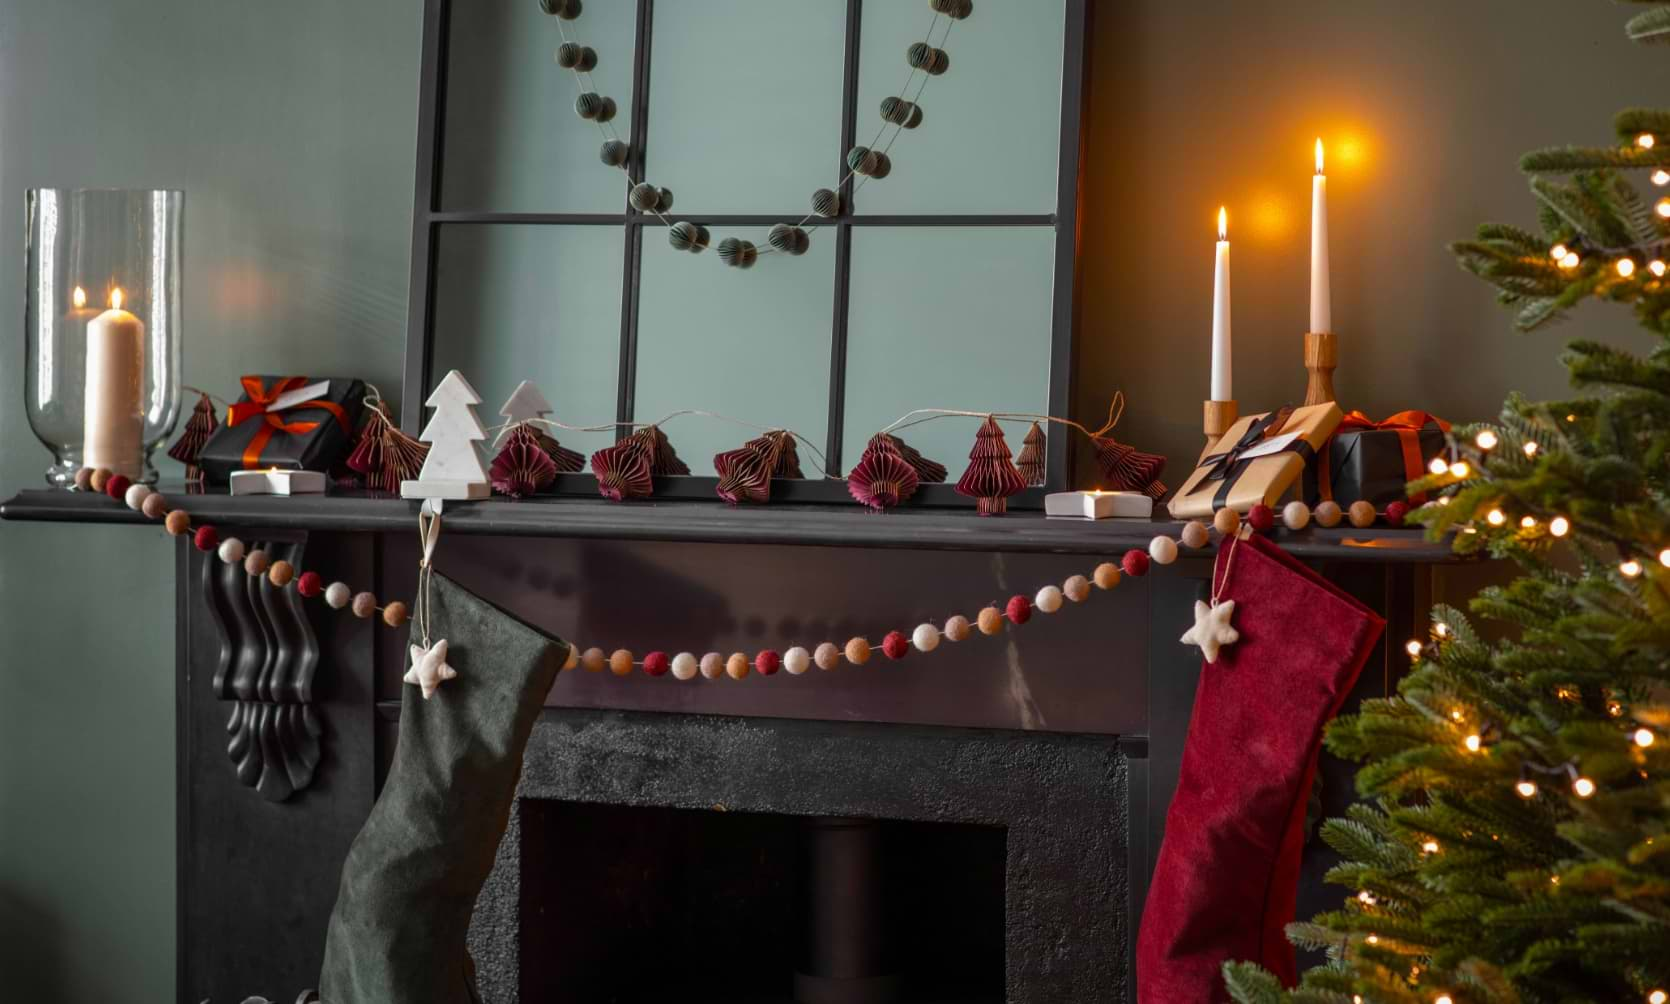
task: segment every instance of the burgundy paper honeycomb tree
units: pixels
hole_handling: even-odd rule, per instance
[[[1027,487],[1025,479],[1013,463],[1001,429],[994,417],[988,416],[978,432],[974,446],[969,456],[970,463],[955,487],[957,493],[977,499],[977,512],[983,516],[1004,514],[1007,508],[1007,498]]]
[[[214,405],[208,394],[200,392],[199,399],[181,435],[168,451],[170,457],[186,465],[185,477],[189,481],[201,480],[203,473],[197,463],[201,450],[218,426]]]
[[[1027,484],[1033,486],[1044,485],[1046,473],[1046,435],[1038,422],[1033,422],[1023,441],[1023,449],[1016,462],[1017,468],[1025,479]]]

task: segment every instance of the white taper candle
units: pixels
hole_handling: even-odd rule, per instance
[[[1316,172],[1313,179],[1310,304],[1310,331],[1314,333],[1332,333],[1326,188],[1322,142],[1319,137],[1316,142]]]
[[[1227,237],[1227,210],[1221,207],[1219,217],[1219,239],[1216,246],[1212,331],[1212,348],[1210,394],[1212,400],[1223,401],[1232,400],[1230,249]]]

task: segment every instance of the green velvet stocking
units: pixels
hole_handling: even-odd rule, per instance
[[[539,710],[567,654],[567,644],[517,620],[437,573],[430,588],[430,638],[448,640],[447,663],[458,673],[425,701],[416,685],[404,685],[398,746],[384,788],[345,862],[337,900],[329,925],[319,994],[328,1004],[461,1004],[478,1001],[474,971],[466,949],[466,936],[476,897],[490,871],[508,819],[527,742]],[[414,619],[413,644],[421,641]]]

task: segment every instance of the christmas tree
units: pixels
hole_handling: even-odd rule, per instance
[[[1670,112],[1629,110],[1616,117],[1618,143],[1594,149],[1568,147],[1531,153],[1521,161],[1539,205],[1543,234],[1490,224],[1453,249],[1464,267],[1493,283],[1523,329],[1538,328],[1589,297],[1629,304],[1643,325],[1666,339],[1643,359],[1594,341],[1574,341],[1564,357],[1578,397],[1543,404],[1510,397],[1497,423],[1456,430],[1460,455],[1449,470],[1413,484],[1442,496],[1412,514],[1435,534],[1454,531],[1457,550],[1512,558],[1521,575],[1474,598],[1470,609],[1505,640],[1486,640],[1458,610],[1437,607],[1429,637],[1409,643],[1415,666],[1390,699],[1372,701],[1328,729],[1329,749],[1362,762],[1357,788],[1372,800],[1325,824],[1322,835],[1345,858],[1329,875],[1348,890],[1342,908],[1289,928],[1290,940],[1330,956],[1291,992],[1254,966],[1228,963],[1224,973],[1232,996],[1243,1002],[1665,1002],[1670,993],[1670,287],[1664,278],[1670,242],[1670,200],[1643,198],[1635,177],[1670,185]],[[1654,8],[1629,22],[1634,38],[1670,38],[1670,8]]]
[[[954,488],[958,493],[977,499],[977,512],[982,516],[1003,514],[1007,509],[1007,497],[1026,488],[1025,479],[1015,466],[999,425],[994,416],[988,416],[977,433],[975,443],[969,455],[970,463]]]
[[[419,438],[431,446],[417,480],[402,482],[401,497],[433,499],[476,499],[490,495],[489,478],[475,443],[488,437],[473,409],[482,399],[458,371],[453,370],[442,380],[425,404],[435,410]]]

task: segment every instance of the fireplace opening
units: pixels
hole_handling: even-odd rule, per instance
[[[631,1004],[668,1001],[794,1004],[980,1004],[1005,1000],[1005,828],[989,826],[636,807],[528,799],[521,803],[520,983],[522,1000],[571,1004]]]

